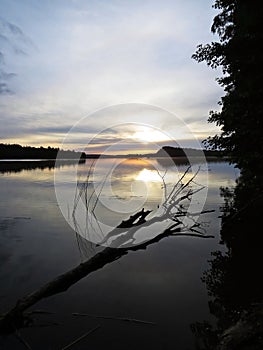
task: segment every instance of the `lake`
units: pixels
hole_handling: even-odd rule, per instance
[[[30,310],[43,310],[48,313],[33,313],[34,323],[29,327],[20,329],[20,336],[34,349],[61,349],[96,327],[100,327],[69,348],[76,349],[195,349],[195,342],[190,325],[205,320],[215,322],[209,312],[206,286],[201,281],[202,274],[208,267],[211,252],[226,249],[220,243],[220,218],[223,199],[220,195],[220,187],[233,187],[239,171],[225,162],[210,161],[207,166],[201,163],[199,171],[191,186],[207,186],[195,196],[193,208],[215,211],[204,214],[198,220],[203,223],[203,234],[215,236],[207,239],[189,236],[168,237],[150,245],[145,250],[132,251],[77,282],[65,292],[48,297],[33,306]],[[49,163],[44,165],[24,162],[18,166],[0,165],[0,230],[0,308],[2,313],[13,307],[17,300],[39,288],[46,283],[90,258],[104,248],[97,245],[109,246],[115,238],[104,239],[109,232],[139,210],[150,210],[149,219],[160,215],[165,198],[173,189],[174,185],[187,169],[187,165],[183,163],[172,166],[157,160],[137,159],[102,159],[98,161],[88,160],[81,164],[66,164],[56,167]],[[170,224],[166,217],[164,221],[146,229],[131,240],[124,243],[132,246],[154,237]],[[14,334],[0,338],[0,349],[24,349],[25,345]],[[184,184],[195,175],[194,171],[184,176]],[[85,217],[88,202],[90,213]],[[88,176],[89,185],[83,188]],[[75,207],[75,221],[71,218]]]

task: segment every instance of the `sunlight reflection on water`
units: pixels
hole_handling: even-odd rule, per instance
[[[224,162],[208,163],[209,186],[205,209],[215,209],[214,213],[205,216],[203,220],[208,222],[207,233],[215,235],[216,239],[202,240],[187,238],[169,238],[151,247],[145,251],[129,254],[124,258],[107,266],[103,269],[83,280],[64,293],[43,301],[35,308],[50,310],[56,314],[48,316],[48,320],[60,323],[58,327],[35,328],[26,332],[26,339],[34,349],[61,348],[61,343],[66,343],[65,337],[68,333],[73,340],[94,326],[97,321],[93,319],[73,319],[72,313],[77,312],[135,318],[153,321],[158,324],[158,329],[126,324],[108,320],[101,320],[102,332],[99,336],[89,337],[90,348],[122,348],[133,349],[139,344],[146,343],[150,349],[159,350],[164,344],[175,344],[180,348],[194,349],[193,340],[189,326],[195,320],[210,319],[207,301],[207,292],[200,280],[203,271],[207,269],[211,251],[225,249],[219,244],[220,214],[220,207],[223,201],[219,193],[219,186],[234,186],[238,171]],[[1,287],[0,300],[0,311],[5,311],[24,295],[38,288],[49,280],[70,269],[81,261],[81,257],[75,232],[70,228],[59,210],[54,191],[54,169],[46,168],[16,172],[2,173],[0,177],[0,193],[2,200],[0,204],[0,283]],[[130,203],[128,196],[135,196],[140,204],[142,188],[135,187],[137,183],[145,187],[145,182],[136,178],[145,170],[156,173],[154,166],[146,160],[135,160],[129,159],[115,169],[112,183],[105,187],[102,197],[113,203],[118,199],[116,206]],[[66,165],[58,170],[62,180],[60,186],[65,193],[75,185],[71,178],[71,171],[77,167],[80,175],[85,176],[92,161],[88,160],[85,165]],[[162,182],[154,181],[147,181],[149,194],[146,209],[158,210],[157,206],[162,200],[163,193]],[[187,165],[177,165],[178,172],[167,171],[167,182],[169,187],[184,171]],[[105,177],[107,164],[113,160],[104,159],[98,165],[98,171],[93,181],[98,182]],[[124,213],[106,218],[113,225],[128,216]],[[7,350],[21,349],[21,345],[8,340],[5,345]],[[167,168],[158,165],[159,170],[162,175]],[[105,212],[98,207],[98,215],[105,216]],[[115,333],[117,340],[112,338]],[[200,179],[204,174],[200,172]],[[107,197],[111,193],[113,197]],[[95,253],[89,252],[90,256]]]

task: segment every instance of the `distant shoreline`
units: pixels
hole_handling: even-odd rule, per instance
[[[211,158],[218,159],[222,157],[222,152],[220,151],[177,147],[165,146],[159,149],[156,153],[136,154],[115,154],[117,155],[109,154],[90,154],[68,150],[60,150],[59,148],[43,147],[39,147],[23,146],[15,144],[2,144],[0,146],[0,162],[6,162],[19,161],[23,162],[50,161],[61,161],[74,160],[76,161],[88,159],[95,159],[102,158],[100,159],[135,158],[162,159],[184,159]]]
[[[52,163],[59,162],[85,162],[86,159],[100,159],[98,158],[107,159],[138,159],[142,158],[153,159],[171,159],[178,160],[183,159],[181,160],[188,159],[200,159],[200,160],[204,158],[211,160],[218,160],[227,161],[229,157],[225,156],[203,156],[205,157],[197,156],[190,156],[192,157],[182,156],[172,157],[168,156],[164,157],[156,156],[133,155],[135,156],[127,155],[105,155],[101,155],[96,157],[90,156],[88,156],[85,158],[76,159],[72,158],[62,159],[64,158],[50,159],[22,159],[18,158],[8,159],[0,159],[0,163],[2,164],[7,163],[7,164],[14,163],[28,163],[33,162],[31,163],[43,162],[41,163],[48,162]]]

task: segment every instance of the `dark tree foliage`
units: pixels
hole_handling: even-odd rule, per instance
[[[188,148],[173,147],[169,146],[164,146],[157,152],[155,156],[160,157],[188,157],[186,156],[195,157],[200,157],[204,156],[209,157],[218,157],[222,156],[222,155],[220,151],[210,150],[203,150]]]
[[[234,190],[226,188],[221,190],[225,201],[223,211],[221,231],[221,240],[227,247],[227,253],[214,252],[210,264],[211,268],[203,274],[203,280],[206,284],[208,292],[211,298],[209,305],[210,311],[217,319],[216,327],[212,327],[207,322],[194,324],[192,329],[200,345],[197,349],[214,350],[257,350],[263,348],[262,326],[263,302],[262,298],[263,292],[262,263],[263,263],[262,246],[263,166],[263,76],[262,72],[263,62],[263,28],[262,23],[263,11],[260,0],[216,0],[213,7],[220,12],[214,19],[211,31],[219,36],[219,41],[204,45],[199,45],[193,58],[200,62],[204,61],[212,68],[222,68],[223,76],[217,82],[224,88],[225,94],[220,100],[221,112],[211,111],[208,121],[215,123],[221,127],[221,134],[208,138],[205,142],[207,146],[213,149],[223,149],[242,171]]]
[[[204,272],[202,280],[206,285],[209,297],[209,310],[216,318],[216,324],[213,326],[207,322],[199,322],[192,325],[192,329],[198,343],[202,343],[197,350],[263,350],[263,339],[262,335],[263,325],[262,321],[263,309],[263,280],[262,267],[263,263],[262,246],[263,241],[262,232],[262,218],[263,194],[249,183],[246,177],[241,176],[234,191],[225,187],[222,191],[225,201],[223,208],[222,222],[220,236],[227,249],[226,254],[220,251],[212,252],[212,258],[209,262],[210,268]]]
[[[59,150],[59,148],[55,148],[49,147],[46,148],[42,147],[22,146],[18,144],[6,144],[0,143],[0,159],[56,159],[59,151],[60,151],[59,156],[64,159],[73,159],[84,158],[87,156],[83,153],[68,150]]]
[[[221,111],[211,111],[208,121],[215,123],[221,127],[221,134],[208,138],[205,142],[207,146],[213,149],[223,149],[243,172],[247,172],[254,176],[262,172],[263,164],[262,160],[263,148],[263,76],[262,72],[263,60],[263,27],[262,23],[263,11],[262,2],[258,0],[216,0],[213,7],[221,12],[213,20],[211,31],[219,36],[219,41],[204,45],[199,45],[196,52],[192,57],[199,62],[205,61],[212,68],[220,67],[223,72],[222,77],[217,79],[218,83],[224,88],[225,94],[219,103]]]

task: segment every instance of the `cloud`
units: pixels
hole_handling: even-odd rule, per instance
[[[7,95],[15,93],[10,87],[9,80],[18,75],[14,73],[10,73],[6,72],[4,68],[9,61],[10,55],[27,55],[25,49],[33,45],[31,41],[23,32],[19,27],[1,18],[0,19],[0,41],[1,45],[0,60],[0,95]]]
[[[27,47],[33,47],[35,46],[30,38],[26,35],[24,33],[20,27],[0,17],[0,28],[1,36],[5,42],[8,42],[10,46],[14,48],[17,42],[21,47],[21,45],[25,45]]]
[[[146,115],[126,113],[123,109],[122,113],[108,112],[92,115],[88,118],[87,131],[95,132],[117,123],[138,122],[151,124],[168,132],[179,127],[174,114],[196,130],[212,130],[206,123],[206,116],[209,110],[217,108],[216,103],[222,93],[214,81],[215,74],[202,65],[198,65],[190,59],[198,43],[210,40],[209,29],[212,17],[210,0],[181,2],[169,0],[159,1],[85,1],[81,0],[66,2],[55,0],[51,2],[29,1],[23,4],[18,0],[2,0],[3,13],[7,14],[8,21],[2,21],[3,35],[14,41],[12,50],[6,48],[10,69],[18,74],[12,81],[12,89],[17,93],[8,99],[0,109],[1,117],[17,120],[13,126],[17,134],[31,140],[37,134],[44,136],[53,143],[56,136],[59,143],[67,130],[83,117],[103,107],[116,104],[133,102],[156,105],[172,112],[164,115],[154,113]],[[18,60],[14,58],[20,51],[14,52],[14,46],[21,50]],[[32,41],[37,43],[38,50],[32,50]],[[30,55],[24,58],[23,51],[30,51]],[[28,118],[25,129],[23,115]],[[184,134],[180,138],[187,139],[190,135]],[[80,135],[81,131],[75,128],[75,133]],[[14,135],[14,130],[8,133]]]

